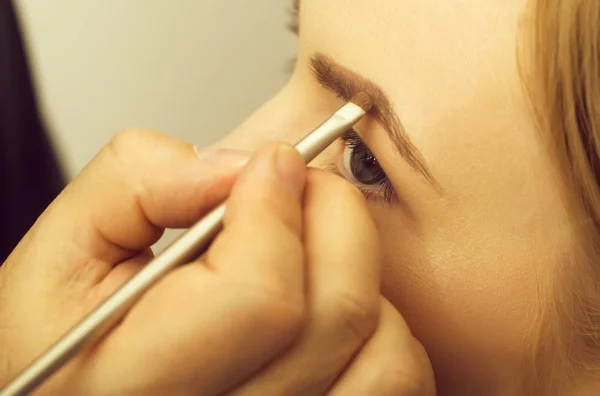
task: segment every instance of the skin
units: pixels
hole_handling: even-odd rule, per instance
[[[378,84],[388,95],[411,140],[420,151],[442,190],[438,193],[394,152],[387,134],[372,120],[363,121],[356,129],[384,168],[401,200],[391,204],[376,201],[368,203],[383,243],[383,293],[406,318],[414,334],[424,345],[432,361],[440,395],[485,394],[518,394],[523,361],[533,342],[538,309],[546,303],[545,283],[556,262],[556,257],[569,251],[568,219],[562,204],[555,169],[533,120],[517,57],[528,23],[526,5],[524,1],[430,0],[378,1],[368,4],[358,0],[331,1],[301,0],[299,54],[296,70],[288,85],[236,131],[219,143],[220,147],[251,149],[271,139],[293,142],[340,104],[334,95],[320,87],[310,71],[310,57],[317,51]],[[316,162],[315,166],[341,165],[343,147],[341,143],[325,152]]]
[[[233,188],[224,231],[205,257],[176,270],[144,296],[121,323],[95,347],[87,350],[42,389],[46,394],[133,395],[169,394],[238,395],[434,395],[434,381],[426,351],[435,371],[437,395],[519,395],[522,362],[533,339],[538,308],[546,303],[545,283],[558,255],[570,251],[567,223],[552,162],[533,123],[517,65],[517,41],[526,8],[520,1],[420,0],[362,2],[302,0],[299,65],[287,86],[216,147],[251,151],[271,140],[294,142],[340,105],[339,99],[319,85],[309,71],[309,56],[318,51],[377,83],[387,93],[415,146],[419,149],[440,188],[436,190],[401,159],[380,127],[369,117],[356,127],[390,178],[399,198],[398,202],[365,201],[356,188],[327,172],[305,169],[298,155],[288,151],[285,177],[274,167],[281,146],[270,146],[258,153],[238,177],[238,169],[215,167],[215,160],[224,152],[214,151],[210,160],[199,161],[191,146],[149,131],[132,131],[119,135],[89,165],[42,216],[0,270],[0,385],[144,264],[151,256],[149,248],[165,227],[188,227]],[[342,142],[329,148],[313,165],[328,168],[342,164]]]
[[[204,256],[171,271],[140,298],[123,319],[96,344],[84,350],[39,388],[39,395],[223,395],[248,396],[260,394],[300,396],[329,395],[373,395],[434,396],[434,378],[427,355],[397,310],[380,295],[381,249],[375,225],[360,191],[334,174],[313,169],[308,171],[300,154],[287,144],[272,144],[258,151],[241,171],[230,162],[159,133],[146,130],[129,130],[116,136],[46,210],[0,269],[0,387],[127,279],[142,268],[152,255],[150,249],[165,227],[188,227],[228,195],[223,229]]]

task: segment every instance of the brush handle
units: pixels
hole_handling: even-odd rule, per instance
[[[359,106],[349,101],[333,115],[295,145],[296,148],[308,164],[317,156],[357,122],[365,115],[365,111]]]

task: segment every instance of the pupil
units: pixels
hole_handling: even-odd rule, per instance
[[[355,179],[360,183],[366,185],[373,185],[379,183],[385,179],[385,174],[379,164],[378,161],[370,151],[364,147],[354,151],[350,163],[351,171]]]

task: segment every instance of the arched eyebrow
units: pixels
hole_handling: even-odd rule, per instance
[[[321,53],[315,53],[310,60],[313,75],[322,86],[346,101],[350,101],[357,93],[364,92],[370,96],[373,102],[373,108],[370,113],[374,118],[388,134],[400,155],[415,171],[423,176],[436,190],[440,191],[439,184],[430,171],[421,153],[411,140],[402,124],[385,92],[376,84],[370,80],[342,66],[329,57]]]

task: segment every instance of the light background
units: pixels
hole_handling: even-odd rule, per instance
[[[288,77],[287,67],[296,50],[296,40],[286,29],[292,0],[112,0],[92,1],[70,0],[16,0],[17,6],[26,38],[31,62],[45,120],[51,132],[69,176],[76,174],[115,133],[128,127],[142,126],[157,129],[184,140],[203,145],[212,143],[232,129],[284,84]]]
[[[234,128],[287,81],[289,63],[296,51],[296,38],[286,30],[292,0],[110,0],[92,1],[70,0],[16,0],[16,5],[27,42],[28,51],[43,115],[68,176],[73,177],[115,133],[126,128],[140,126],[154,128],[181,139],[201,145],[209,145]],[[177,231],[169,231],[154,248],[160,250],[177,235]]]

